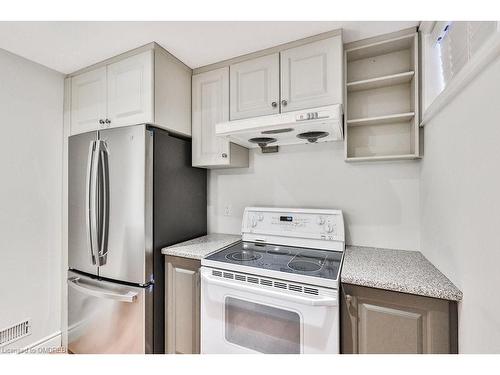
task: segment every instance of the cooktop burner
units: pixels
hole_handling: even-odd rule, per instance
[[[305,272],[314,272],[319,270],[323,267],[325,259],[308,256],[305,256],[299,253],[288,263],[288,267],[293,270]]]
[[[288,267],[292,269],[293,270],[307,272],[312,272],[320,270],[322,266],[318,264],[313,262],[303,261],[293,261],[288,264]]]
[[[228,268],[232,265],[236,265],[249,267],[247,272],[251,273],[251,268],[256,268],[293,274],[323,278],[334,280],[338,279],[340,266],[342,258],[342,252],[277,245],[248,242],[240,242],[213,254],[204,259],[211,261],[226,263]]]
[[[260,259],[263,256],[257,252],[250,250],[242,250],[240,251],[236,251],[226,255],[226,258],[230,260],[239,261],[252,261]]]

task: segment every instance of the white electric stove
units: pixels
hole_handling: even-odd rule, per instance
[[[242,227],[242,241],[216,252],[201,261],[202,296],[201,317],[201,353],[339,353],[339,280],[345,244],[343,213],[337,210],[268,208],[249,207],[245,209]]]

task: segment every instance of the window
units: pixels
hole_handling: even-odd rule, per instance
[[[441,73],[445,87],[460,71],[481,46],[496,30],[496,22],[475,22],[460,21],[456,22],[441,22],[437,23],[436,32],[433,33],[439,53],[441,65]]]
[[[471,60],[491,38],[497,31],[497,21],[440,21],[434,23],[434,27],[427,34],[423,35],[423,63],[424,77],[423,110],[426,111],[434,101],[456,78],[466,67]]]

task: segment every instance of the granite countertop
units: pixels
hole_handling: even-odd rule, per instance
[[[214,252],[242,240],[240,235],[222,234],[216,234],[210,234],[171,246],[162,249],[162,254],[176,256],[193,259],[201,259]]]
[[[462,292],[443,274],[418,251],[395,250],[365,247],[347,246],[345,253],[341,276],[341,282],[345,283],[382,289],[418,295],[454,301],[462,300]]]
[[[462,300],[462,292],[443,274],[418,251],[395,250],[367,247],[347,246],[345,252],[341,275],[341,282],[351,284],[388,290],[454,301]],[[220,250],[241,240],[241,235],[222,234],[216,233],[200,237],[161,249],[163,254],[199,260],[216,251]]]

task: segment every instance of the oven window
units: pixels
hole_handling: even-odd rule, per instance
[[[229,297],[228,296],[225,300],[225,337],[228,342],[263,353],[282,354],[300,354],[300,318],[297,313],[282,309]]]

